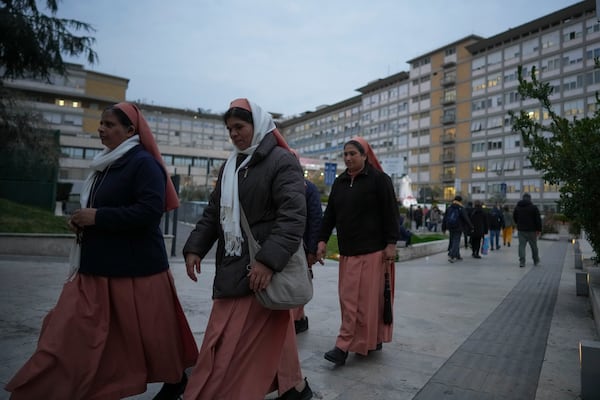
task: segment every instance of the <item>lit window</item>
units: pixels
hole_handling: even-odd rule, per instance
[[[81,107],[80,103],[77,101],[73,101],[72,106],[73,108],[77,108]]]
[[[65,104],[65,100],[63,99],[57,99],[56,101],[56,105],[60,106],[64,106]]]

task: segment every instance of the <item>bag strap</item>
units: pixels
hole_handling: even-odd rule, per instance
[[[255,254],[252,254],[258,246],[258,244],[252,233],[246,216],[242,206],[240,202],[240,208],[241,228],[245,231],[248,242],[248,247],[250,255],[251,260],[254,260]]]

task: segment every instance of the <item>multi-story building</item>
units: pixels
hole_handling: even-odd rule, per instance
[[[97,130],[102,110],[111,105],[125,100],[129,79],[86,70],[80,65],[68,64],[67,76],[52,75],[49,80],[19,79],[4,81],[5,86],[18,91],[23,102],[41,113],[50,128],[61,131],[60,142],[62,153],[60,160],[59,181],[73,183],[72,194],[76,195],[80,193],[82,183],[90,172],[89,165],[94,156],[103,149]],[[138,104],[153,131],[169,172],[181,176],[181,186],[186,187],[212,187],[219,166],[227,158],[232,146],[228,141],[228,135],[220,116],[207,113],[142,104]]]
[[[370,83],[359,89],[359,96],[281,122],[282,131],[291,145],[301,153],[325,160],[341,160],[341,145],[356,133],[370,142],[381,160],[401,160],[405,167],[393,178],[398,189],[401,173],[407,173],[412,181],[412,189],[420,201],[427,201],[431,190],[448,202],[458,193],[469,199],[515,204],[524,192],[529,192],[536,203],[547,209],[553,209],[559,196],[557,187],[543,182],[541,171],[532,169],[519,133],[513,132],[508,111],[526,109],[531,117],[543,121],[549,120],[536,101],[519,99],[517,69],[520,64],[527,76],[535,65],[539,79],[550,82],[554,90],[551,99],[558,114],[568,118],[590,115],[596,108],[595,94],[600,88],[600,71],[594,70],[594,58],[600,56],[600,29],[594,1],[586,0],[488,38],[469,36],[408,61],[411,69]],[[349,111],[353,118],[352,132],[347,132],[345,124],[337,122]]]

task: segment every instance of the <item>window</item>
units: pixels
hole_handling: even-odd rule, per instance
[[[595,33],[600,32],[600,22],[595,18],[591,19],[586,22],[586,35],[589,35]]]
[[[504,126],[503,125],[503,117],[501,116],[495,116],[497,117],[492,117],[488,118],[488,128],[490,129],[500,127]]]
[[[485,152],[486,147],[486,143],[484,142],[473,142],[471,145],[471,151],[472,153]]]
[[[491,172],[502,172],[504,163],[503,162],[501,159],[493,159],[488,161],[488,170]]]
[[[504,138],[505,149],[507,150],[512,149],[519,149],[520,147],[520,143],[521,139],[520,135],[515,134]]]
[[[502,60],[502,53],[501,51],[497,51],[497,52],[492,53],[487,56],[487,61],[489,66],[490,65],[499,64]]]
[[[529,193],[538,193],[540,192],[541,184],[540,180],[524,180],[523,183],[523,191]]]
[[[475,173],[479,173],[484,172],[487,170],[485,162],[481,161],[477,162],[474,162],[472,165],[472,172]]]
[[[504,49],[504,59],[506,60],[510,60],[515,58],[519,58],[520,54],[520,50],[519,45],[513,45]]]
[[[473,120],[471,124],[471,132],[478,132],[483,130],[486,129],[486,120],[484,119],[475,119],[477,120]]]
[[[578,99],[580,100],[569,101],[564,103],[563,110],[563,114],[566,118],[583,114],[584,110],[584,103],[583,99]]]
[[[583,82],[584,78],[583,74],[578,74],[580,75],[575,75],[563,78],[563,85],[562,87],[563,91],[578,89],[583,87]]]
[[[454,47],[450,48],[445,49],[444,54],[445,56],[449,56],[455,54],[456,52],[456,48]]]
[[[500,74],[496,74],[494,75],[488,76],[487,84],[488,88],[494,87],[500,84],[502,80],[502,76]]]
[[[585,84],[587,85],[591,85],[600,83],[600,70],[596,70],[592,72],[586,73],[585,78]]]
[[[542,72],[547,72],[560,69],[561,63],[561,57],[559,56],[552,56],[554,57],[547,58],[542,60],[541,67]]]
[[[484,55],[472,61],[472,70],[474,71],[479,70],[485,67],[486,60]]]
[[[582,63],[583,59],[583,56],[582,49],[577,49],[564,53],[563,54],[563,66],[570,66]]]
[[[523,50],[523,56],[530,56],[538,53],[539,47],[539,41],[537,37],[523,42],[522,46]]]
[[[567,28],[563,28],[563,41],[566,42],[576,39],[581,38],[583,31],[582,33],[583,28],[581,23],[579,23]]]
[[[477,78],[472,80],[472,89],[473,91],[484,90],[486,87],[486,83],[485,78]]]
[[[514,158],[512,159],[508,159],[504,161],[504,168],[503,166],[504,171],[511,171],[520,170],[521,159]]]
[[[543,49],[547,49],[555,47],[559,45],[560,36],[559,31],[555,31],[542,35],[541,42],[542,47]]]
[[[496,140],[488,141],[488,150],[498,150],[502,149],[503,142],[502,139],[494,139]]]
[[[596,58],[600,57],[600,47],[595,47],[597,48],[587,48],[585,56],[586,60],[593,60]]]

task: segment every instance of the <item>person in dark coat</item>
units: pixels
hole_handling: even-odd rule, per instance
[[[442,223],[442,232],[445,233],[447,229],[450,234],[449,242],[448,261],[452,263],[459,260],[463,260],[460,254],[460,243],[463,232],[471,232],[473,228],[470,220],[465,209],[462,205],[462,196],[457,195],[450,206],[446,210]],[[452,208],[457,209],[459,217],[456,224],[452,224],[450,219],[453,212]]]
[[[488,217],[488,224],[490,232],[490,250],[499,250],[500,248],[499,242],[500,238],[500,232],[504,225],[504,220],[502,212],[495,204],[490,211]]]
[[[525,267],[526,256],[526,246],[528,242],[531,249],[533,261],[535,266],[539,265],[540,259],[537,244],[537,237],[541,234],[542,226],[541,218],[539,210],[532,202],[530,193],[524,193],[522,199],[517,204],[513,212],[513,219],[517,227],[518,232],[519,246],[518,250],[520,267]]]
[[[306,198],[303,172],[299,163],[279,133],[270,115],[259,106],[245,99],[235,99],[223,118],[234,148],[220,172],[216,187],[202,216],[191,233],[183,249],[188,277],[196,282],[202,261],[213,245],[217,241],[216,266],[213,282],[213,304],[196,365],[191,374],[183,397],[187,399],[262,399],[276,387],[281,395],[296,394],[308,399],[313,397],[307,381],[302,379],[291,312],[287,310],[273,310],[263,307],[258,301],[254,292],[265,288],[270,284],[272,276],[285,268],[291,256],[299,247],[306,225]],[[254,236],[261,246],[252,263],[241,223],[242,209]],[[286,353],[292,363],[284,383],[278,372],[286,341],[290,336],[293,343],[293,351]]]
[[[480,259],[481,257],[479,253],[480,252],[482,239],[488,232],[488,219],[482,207],[482,202],[479,200],[475,200],[473,209],[471,213],[471,222],[473,226],[473,229],[470,235],[471,241],[472,253],[472,257],[475,258]]]
[[[470,232],[466,231],[464,233],[464,245],[465,249],[467,249],[471,243],[470,238]],[[469,219],[473,210],[473,202],[469,201],[465,207],[466,213]]]

